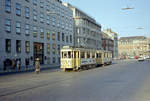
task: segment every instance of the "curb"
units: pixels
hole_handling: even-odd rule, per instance
[[[10,71],[2,72],[1,71],[0,76],[11,75],[16,74],[20,74],[25,73],[34,72],[35,70],[33,67],[32,69],[26,70],[26,69],[18,71]],[[41,71],[52,70],[56,70],[60,69],[60,66],[56,66],[52,67],[51,66],[49,67],[45,67],[40,69]]]

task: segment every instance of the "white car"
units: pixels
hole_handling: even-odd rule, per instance
[[[149,56],[145,56],[145,59],[149,59],[150,57]]]
[[[145,60],[144,57],[140,57],[139,56],[138,61],[144,61]]]

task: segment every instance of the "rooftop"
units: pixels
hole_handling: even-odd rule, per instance
[[[129,37],[120,37],[119,41],[130,40],[141,40],[148,39],[144,36],[131,36]]]

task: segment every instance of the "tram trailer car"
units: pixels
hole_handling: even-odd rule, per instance
[[[68,70],[72,70],[76,71],[77,70],[84,69],[95,68],[96,66],[103,65],[111,63],[112,57],[112,56],[111,52],[107,51],[97,50],[91,49],[79,48],[67,46],[64,46],[61,50],[61,69],[65,70],[64,71]]]
[[[104,53],[104,65],[107,65],[112,64],[112,52],[110,51],[104,51],[103,55]]]

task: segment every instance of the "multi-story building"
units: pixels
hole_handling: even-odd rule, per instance
[[[127,57],[132,57],[139,56],[137,57],[141,56],[145,56],[149,55],[150,45],[150,41],[148,40],[149,39],[143,36],[132,36],[130,37],[122,37],[120,38],[118,43],[119,51],[119,56],[121,57],[123,56],[129,58]]]
[[[95,19],[94,19],[84,12],[79,9],[75,7],[70,4],[66,3],[63,4],[68,7],[73,11],[74,27],[74,45],[77,47],[91,48],[98,49],[102,49],[101,33],[101,25],[96,22]]]
[[[105,31],[104,29],[104,33],[106,33],[114,42],[113,48],[114,46],[113,53],[113,57],[116,58],[118,57],[118,36],[116,32],[114,32],[110,29],[106,29]]]
[[[73,46],[74,42],[73,35],[73,26],[72,11],[68,7],[64,6],[60,0],[0,0],[0,54],[0,67],[3,67],[3,61],[7,59],[17,59],[21,60],[21,66],[24,66],[27,60],[29,61],[30,65],[34,65],[34,59],[38,57],[39,59],[40,57],[40,63],[49,65],[54,64],[59,64],[60,60],[60,51],[59,53],[60,48],[64,45],[68,45]]]
[[[114,42],[106,33],[102,32],[102,47],[104,50],[111,51],[113,54],[114,48]]]

